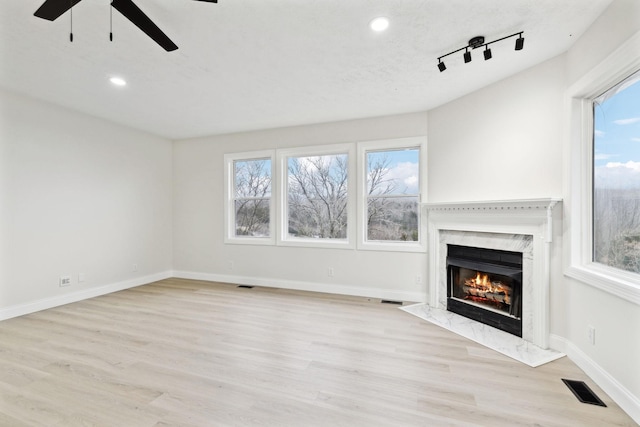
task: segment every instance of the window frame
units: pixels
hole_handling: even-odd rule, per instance
[[[289,246],[321,248],[348,249],[355,249],[356,210],[355,205],[356,192],[355,181],[357,182],[354,144],[328,144],[328,145],[304,147],[287,149],[279,149],[276,154],[277,162],[277,167],[279,202],[277,211],[279,231],[277,235],[276,245]],[[341,154],[347,154],[347,228],[346,239],[328,239],[296,238],[288,236],[288,159],[292,157],[307,157],[333,155]]]
[[[224,154],[225,171],[224,182],[225,195],[224,200],[224,242],[231,244],[274,245],[276,241],[277,230],[276,213],[276,208],[277,186],[275,168],[275,150],[263,150],[257,151]],[[271,194],[269,202],[269,227],[270,233],[269,237],[261,237],[239,236],[235,234],[236,221],[235,216],[235,170],[234,166],[236,161],[256,161],[254,160],[269,159],[271,163]]]
[[[426,253],[427,247],[427,223],[422,206],[423,196],[426,192],[427,184],[426,168],[427,162],[427,155],[426,136],[401,138],[371,141],[357,143],[358,185],[358,191],[357,195],[358,209],[357,246],[359,250],[387,251],[398,252],[417,252]],[[373,151],[392,151],[413,148],[419,149],[419,190],[417,195],[418,211],[418,223],[419,237],[418,241],[383,241],[367,240],[367,216],[368,212],[367,177],[368,168],[367,153]]]
[[[634,303],[640,304],[640,275],[610,267],[593,261],[593,155],[594,148],[593,131],[593,100],[614,86],[640,70],[640,58],[637,54],[640,49],[640,31],[624,43],[603,61],[570,87],[567,93],[568,127],[568,148],[566,154],[568,175],[565,206],[566,212],[565,218],[568,223],[569,241],[565,254],[565,275]]]

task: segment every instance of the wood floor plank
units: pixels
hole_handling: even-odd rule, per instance
[[[273,426],[579,426],[637,426],[634,422],[571,361],[564,358],[534,369],[374,299],[257,287],[246,289],[227,284],[169,278],[159,282],[0,322],[0,426],[122,426],[126,427]],[[579,403],[562,382],[560,378],[584,379],[609,407],[603,408]]]

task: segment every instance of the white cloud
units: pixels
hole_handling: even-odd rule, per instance
[[[595,153],[594,158],[594,160],[606,160],[614,156],[615,155],[603,153]]]
[[[635,123],[640,122],[640,117],[634,117],[636,118],[632,118],[616,120],[613,122],[618,125],[626,125]]]
[[[617,162],[609,162],[603,167],[599,167],[595,168],[595,178],[596,186],[602,188],[620,189],[621,188],[640,188],[640,162],[629,161],[625,163]]]
[[[636,142],[640,142],[640,138],[635,137],[630,139],[632,140],[630,141]]]
[[[608,168],[618,168],[622,167],[626,168],[640,172],[640,162],[629,161],[625,163],[617,162],[610,162],[606,164],[607,169]]]
[[[407,187],[413,187],[417,188],[418,184],[418,176],[414,175],[413,175],[406,178],[405,178],[404,182]]]
[[[385,178],[394,180],[398,186],[398,190],[407,192],[408,193],[417,193],[419,186],[419,168],[417,163],[408,162],[399,163],[389,170]]]
[[[602,137],[606,134],[604,133],[606,132],[598,130],[594,130],[594,135],[597,137]]]

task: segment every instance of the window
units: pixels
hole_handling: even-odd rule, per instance
[[[400,150],[370,151],[366,153],[367,176],[366,215],[367,224],[366,233],[366,241],[419,241],[418,203],[419,185],[419,149],[415,148]]]
[[[347,235],[348,173],[348,159],[346,154],[308,157],[289,157],[287,162],[288,172],[288,189],[287,193],[288,213],[288,234],[293,237],[333,239],[346,239]]]
[[[422,251],[425,247],[420,210],[420,196],[423,185],[423,174],[421,173],[422,157],[424,150],[422,138],[407,138],[397,140],[360,143],[359,148],[359,156],[361,175],[359,203],[361,207],[361,228],[360,247],[364,249]]]
[[[303,244],[307,246],[320,245],[324,246],[328,244],[348,247],[351,243],[350,234],[350,223],[353,219],[353,196],[350,191],[353,168],[351,164],[350,147],[342,145],[279,151],[282,173],[284,210],[281,223],[283,229],[281,239],[283,243]]]
[[[237,243],[254,243],[273,244],[273,227],[274,223],[272,211],[272,152],[256,152],[224,156],[227,170],[227,204],[226,208],[227,218],[226,222],[227,226],[226,241]]]
[[[225,209],[225,243],[256,244],[347,249],[355,248],[373,250],[415,252],[426,252],[426,222],[421,219],[421,192],[426,188],[423,168],[425,164],[426,144],[424,136],[400,139],[329,145],[225,155],[226,202]]]
[[[615,268],[635,273],[640,273],[640,72],[626,79],[594,100],[593,109],[593,261]]]
[[[637,258],[640,247],[637,215],[640,207],[640,178],[638,168],[640,164],[640,126],[640,111],[638,102],[640,70],[640,33],[636,33],[568,89],[568,122],[569,151],[566,158],[569,173],[568,190],[564,205],[566,227],[569,233],[566,243],[565,274],[582,282],[627,300],[640,304],[640,273],[638,269]]]

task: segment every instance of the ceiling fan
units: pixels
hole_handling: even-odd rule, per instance
[[[111,6],[120,12],[126,18],[138,27],[152,39],[167,51],[172,51],[178,49],[178,46],[170,40],[168,36],[131,0],[111,0]],[[46,0],[34,14],[37,17],[51,21],[53,21],[82,0]],[[217,0],[194,0],[204,2],[217,3]]]

